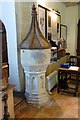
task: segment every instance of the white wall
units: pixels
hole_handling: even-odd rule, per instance
[[[45,0],[45,3],[44,0],[43,1],[42,3],[41,0],[36,0],[39,2],[37,3],[45,7],[57,10],[61,13],[61,23],[64,24],[65,24],[65,18],[66,6],[61,2],[49,2],[49,0]],[[47,3],[47,1],[48,1],[48,2]]]
[[[15,6],[14,2],[0,2],[0,10],[2,5],[2,16],[0,11],[0,18],[4,24],[6,29],[7,36],[7,40],[8,54],[9,68],[9,83],[16,85],[15,90],[20,91],[21,88],[20,87],[19,73],[18,68],[18,58],[17,53],[18,55],[17,50],[17,36],[16,25]]]
[[[72,7],[67,7],[66,10],[66,18],[67,32],[67,52],[68,52],[72,55],[76,55],[76,51],[77,47],[76,48],[77,44],[77,30],[78,16],[78,6],[70,6]]]
[[[61,15],[61,24],[66,24],[65,21],[66,21],[65,18],[66,6],[61,2],[54,2],[53,7],[54,9],[60,11]]]

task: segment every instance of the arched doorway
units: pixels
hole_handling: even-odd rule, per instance
[[[4,25],[2,21],[0,19],[0,31],[2,39],[2,63],[3,65],[7,64],[8,66],[8,56],[7,47],[7,43],[6,30]],[[9,75],[9,66],[8,68],[8,77]]]
[[[5,61],[8,65],[8,55],[7,52],[8,54],[7,49],[7,43],[6,34],[6,30],[4,25],[0,19],[0,31],[2,35],[2,63],[5,63]]]

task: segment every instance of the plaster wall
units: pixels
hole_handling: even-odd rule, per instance
[[[49,2],[49,0],[45,0],[45,2],[41,2],[40,0],[36,0],[38,1],[37,4],[39,4],[45,7],[52,9],[58,10],[61,14],[61,23],[64,24],[65,24],[65,14],[66,6],[61,2],[56,2],[52,1],[54,2]]]
[[[66,18],[67,32],[67,52],[68,52],[72,55],[76,55],[77,43],[77,30],[78,16],[78,6],[69,6],[71,7],[67,7],[66,10]]]
[[[31,19],[32,15],[31,17],[32,10],[32,6],[33,2],[15,2],[16,12],[16,18],[17,30],[18,36],[22,36],[20,37],[22,38],[18,39],[18,46],[21,42],[22,41],[23,41],[29,31],[31,23]]]
[[[65,18],[66,6],[61,2],[54,2],[53,7],[54,9],[60,11],[61,15],[61,24],[64,24],[65,26],[66,22]]]
[[[78,17],[80,20],[80,3],[78,6]]]

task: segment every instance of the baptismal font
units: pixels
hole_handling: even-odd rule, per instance
[[[46,83],[45,75],[46,69],[49,63],[50,63],[51,53],[51,47],[49,43],[44,37],[41,32],[38,25],[37,18],[37,14],[35,5],[33,3],[32,12],[32,20],[30,29],[28,34],[25,38],[21,44],[20,49],[21,47],[21,63],[24,70],[25,76],[25,96],[27,100],[28,103],[42,104],[48,101],[49,101],[49,96],[46,90],[45,83],[46,85],[45,81]]]

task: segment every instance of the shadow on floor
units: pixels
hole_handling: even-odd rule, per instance
[[[14,90],[13,94],[14,98],[14,107],[19,106],[17,105],[21,105],[19,104],[25,100],[25,96],[24,93],[20,92],[15,92]]]

